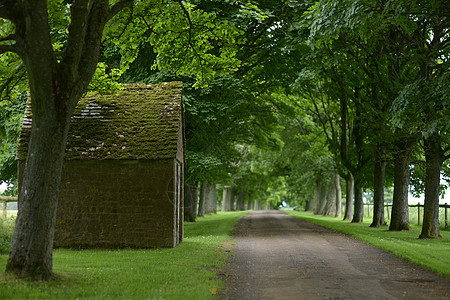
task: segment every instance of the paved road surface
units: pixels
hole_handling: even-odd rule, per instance
[[[226,282],[226,289],[219,298],[226,299],[304,299],[308,300],[319,299],[450,299],[450,280],[396,258],[390,254],[348,237],[344,235],[290,216],[281,211],[256,211],[248,214],[241,220],[235,232],[237,243],[229,263],[221,272]]]

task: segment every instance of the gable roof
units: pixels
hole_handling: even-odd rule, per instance
[[[183,124],[182,117],[182,82],[171,82],[158,85],[134,84],[124,84],[124,89],[110,95],[93,95],[82,98],[75,109],[71,122],[67,139],[65,160],[103,160],[110,159],[114,160],[121,159],[125,160],[134,159],[168,159],[176,157],[178,149],[178,136],[180,128]],[[26,115],[24,119],[18,147],[17,157],[20,161],[26,159],[29,138],[31,131],[31,106],[27,105]]]

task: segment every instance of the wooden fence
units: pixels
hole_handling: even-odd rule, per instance
[[[10,202],[16,202],[18,201],[17,197],[4,196],[0,196],[0,201],[4,204],[2,205],[3,209],[2,215],[5,219],[7,216],[7,203]]]
[[[424,205],[419,203],[418,204],[408,205],[411,208],[417,208],[417,222],[420,226],[422,217]],[[448,226],[448,209],[450,208],[449,204],[446,203],[444,204],[439,205],[439,208],[444,208],[444,225],[447,230]],[[367,214],[368,217],[372,216],[370,207],[371,208],[372,206],[372,214],[373,212],[373,203],[364,203],[364,206],[368,207],[365,209],[364,214],[368,213]],[[385,204],[385,214],[387,217],[387,219],[390,219],[390,216],[392,208],[392,204]]]

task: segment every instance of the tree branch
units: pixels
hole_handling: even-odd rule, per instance
[[[98,60],[104,27],[108,19],[110,9],[109,8],[108,1],[98,0],[93,2],[88,14],[85,27],[85,33],[82,41],[79,42],[83,45],[81,52],[79,63],[75,66],[77,71],[77,78],[72,90],[72,95],[73,99],[78,99],[83,94],[92,78],[96,68]]]
[[[5,81],[0,87],[0,95],[6,90],[8,94],[21,80],[26,72],[21,72],[24,70],[24,66],[22,63],[16,70],[16,72],[7,79]],[[16,82],[14,84],[13,81],[17,78]]]
[[[67,44],[64,52],[62,60],[62,64],[66,66],[75,77],[77,75],[74,72],[78,65],[83,47],[86,33],[87,21],[89,14],[89,0],[78,0],[73,3],[71,7],[71,22],[68,29],[69,32]]]
[[[202,78],[204,78],[204,72],[203,61],[204,61],[208,62],[205,60],[199,55],[194,46],[192,43],[192,29],[194,26],[190,17],[189,13],[184,6],[182,2],[182,0],[178,0],[179,5],[183,11],[189,24],[189,30],[188,28],[189,38],[188,43],[190,47],[193,51],[196,56],[198,57],[201,68]]]
[[[326,136],[328,141],[332,141],[332,140],[329,135],[326,128],[326,123],[322,118],[320,115],[320,111],[312,93],[310,92],[309,94],[310,98],[312,101],[314,105],[316,112],[316,114],[320,121],[322,125],[323,129],[324,132]]]
[[[122,10],[126,8],[128,8],[131,10],[133,10],[134,6],[134,1],[132,0],[121,0],[110,8],[109,14],[107,20],[109,20]]]

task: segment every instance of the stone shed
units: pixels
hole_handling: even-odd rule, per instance
[[[183,228],[184,142],[182,96],[182,82],[171,82],[158,85],[129,84],[112,95],[89,95],[80,100],[73,116],[68,136],[61,183],[54,246],[61,247],[176,247],[183,237]],[[18,151],[19,185],[22,180],[31,125],[30,110],[28,106],[22,130]]]

